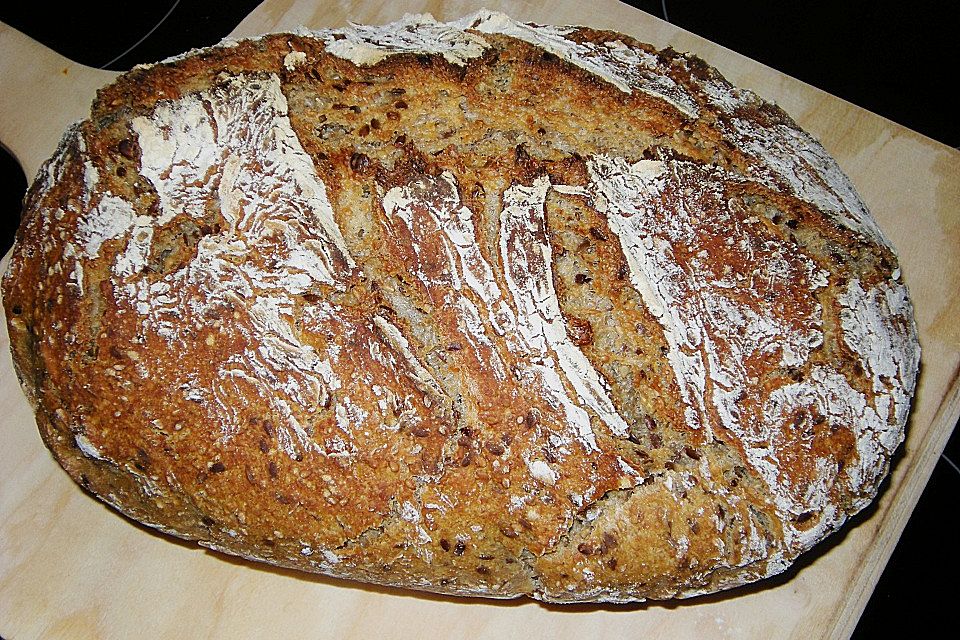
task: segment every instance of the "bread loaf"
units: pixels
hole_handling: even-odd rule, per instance
[[[80,486],[132,519],[210,548],[260,562],[368,582],[450,594],[560,602],[665,599],[713,592],[777,574],[872,501],[904,434],[920,358],[913,313],[894,250],[832,157],[783,112],[692,56],[654,48],[619,33],[522,23],[486,10],[450,24],[415,15],[385,26],[277,34],[230,42],[131,71],[100,91],[88,119],[71,128],[30,189],[3,291],[14,362],[46,445]]]

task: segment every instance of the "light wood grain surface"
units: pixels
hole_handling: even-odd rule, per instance
[[[877,504],[782,577],[726,594],[677,603],[655,603],[624,607],[546,606],[525,600],[506,602],[453,599],[359,585],[266,568],[182,544],[123,519],[80,491],[59,468],[42,446],[30,410],[13,373],[5,329],[0,336],[0,633],[5,638],[510,638],[660,637],[679,638],[790,638],[845,637],[851,633],[960,413],[960,154],[954,150],[614,0],[582,2],[433,0],[396,2],[268,0],[238,26],[234,37],[295,28],[341,26],[347,21],[381,23],[411,12],[429,12],[439,19],[454,19],[486,5],[525,20],[616,29],[652,43],[698,54],[736,83],[780,104],[836,157],[899,251],[906,280],[914,299],[924,352],[919,389],[905,447]],[[66,124],[83,116],[97,87],[110,80],[113,74],[76,65],[0,24],[0,141],[17,156],[29,176],[51,154]]]

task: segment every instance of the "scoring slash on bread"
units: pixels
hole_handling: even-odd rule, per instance
[[[569,602],[618,602],[685,597],[722,590],[779,573],[872,500],[903,437],[920,358],[913,313],[893,249],[833,159],[779,108],[731,85],[704,61],[611,32],[523,23],[484,10],[451,24],[416,15],[388,25],[281,34],[230,42],[126,73],[99,93],[88,119],[71,128],[30,189],[3,291],[14,361],[46,445],[77,483],[130,518],[217,550],[270,564],[367,582],[459,595]]]

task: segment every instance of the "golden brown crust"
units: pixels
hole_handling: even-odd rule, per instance
[[[908,299],[891,249],[832,160],[779,109],[732,87],[704,62],[611,33],[580,29],[561,33],[571,52],[536,43],[543,32],[484,13],[454,33],[469,55],[388,51],[375,61],[353,62],[348,56],[381,52],[356,29],[310,35],[277,34],[192,53],[178,60],[134,70],[100,92],[89,119],[73,129],[33,185],[3,290],[15,365],[36,410],[41,435],[62,466],[86,489],[138,521],[229,553],[307,571],[444,593],[570,601],[622,601],[708,593],[776,573],[871,500],[902,435],[919,356]],[[418,23],[405,33],[432,33],[433,23]]]

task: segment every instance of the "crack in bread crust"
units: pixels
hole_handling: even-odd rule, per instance
[[[14,361],[46,444],[78,483],[123,513],[160,530],[245,558],[357,580],[459,595],[618,602],[690,596],[725,589],[779,572],[871,501],[903,436],[920,357],[911,305],[892,249],[835,162],[779,109],[731,85],[702,61],[607,31],[525,24],[486,10],[449,25],[414,15],[392,25],[266,36],[222,45],[131,71],[100,92],[88,120],[71,129],[32,187],[3,290]]]

